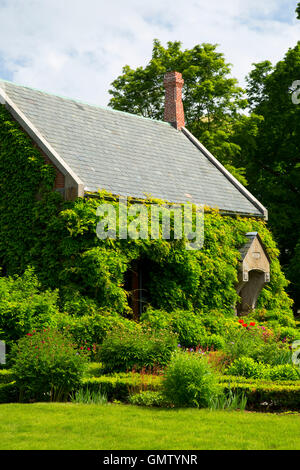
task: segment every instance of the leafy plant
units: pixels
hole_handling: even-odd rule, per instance
[[[225,393],[212,398],[210,404],[210,410],[245,410],[247,403],[247,397],[244,393],[239,391],[235,392],[231,389],[229,384],[229,390],[226,395]]]
[[[175,349],[177,345],[177,338],[175,334],[167,330],[154,331],[149,328],[142,328],[137,325],[135,330],[129,330],[125,328],[116,328],[109,332],[103,342],[99,347],[98,354],[98,360],[103,363],[104,369],[108,372],[115,372],[133,370],[131,369],[140,370],[145,367],[148,368],[154,366],[165,366],[170,359],[172,353]]]
[[[45,328],[54,324],[53,318],[57,311],[58,292],[49,290],[42,291],[41,286],[33,269],[29,267],[22,276],[0,277],[0,338],[10,344],[34,329]]]
[[[71,392],[79,386],[87,365],[88,355],[87,351],[82,348],[77,350],[74,345],[70,337],[64,335],[55,329],[49,328],[39,332],[33,331],[22,338],[13,347],[13,365],[12,370],[20,396],[20,400],[48,400],[53,401],[66,400]]]
[[[225,372],[230,375],[235,375],[242,376],[248,378],[265,378],[269,377],[269,371],[270,367],[261,363],[257,363],[250,357],[240,357],[233,362]]]
[[[217,396],[219,392],[216,376],[208,363],[206,358],[196,353],[192,353],[178,351],[173,356],[171,361],[167,367],[164,375],[162,387],[165,398],[171,403],[177,406],[191,406],[200,408],[204,407],[208,407],[213,397]]]
[[[93,390],[89,390],[88,386],[85,388],[81,388],[75,392],[71,395],[71,402],[73,403],[84,404],[93,404],[102,405],[107,404],[107,398],[105,394],[101,393],[101,390],[97,391]]]
[[[133,405],[143,406],[166,407],[169,405],[168,403],[161,392],[148,390],[150,391],[143,391],[137,394],[130,395],[129,400],[129,402]]]

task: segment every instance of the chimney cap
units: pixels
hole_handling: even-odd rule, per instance
[[[171,84],[184,84],[184,81],[180,72],[172,71],[168,71],[164,76],[164,85]]]

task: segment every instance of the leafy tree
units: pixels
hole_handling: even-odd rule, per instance
[[[252,111],[261,116],[255,138],[255,145],[251,148],[244,145],[244,159],[241,163],[246,167],[250,189],[269,209],[270,219],[269,223],[274,233],[281,251],[281,259],[290,274],[289,264],[295,255],[295,248],[300,235],[300,106],[292,102],[292,94],[295,89],[294,82],[300,78],[300,41],[295,48],[289,50],[284,58],[273,67],[270,62],[266,61],[256,64],[247,79],[249,99]],[[293,269],[292,286],[294,293],[300,286],[298,277]]]
[[[297,19],[300,19],[300,2],[299,2],[296,9],[297,17]]]
[[[235,129],[241,118],[240,112],[248,106],[243,91],[237,84],[237,80],[230,77],[231,65],[226,63],[223,54],[216,50],[217,45],[207,44],[196,45],[191,49],[182,50],[180,41],[168,42],[166,48],[156,39],[153,46],[152,58],[146,66],[133,69],[127,64],[123,69],[122,74],[113,81],[109,92],[112,96],[109,105],[115,109],[155,119],[163,120],[165,91],[163,84],[164,74],[168,71],[175,70],[182,73],[184,79],[183,96],[186,126],[236,177],[246,184],[243,169],[234,167],[233,161],[237,162],[242,148],[233,138]]]

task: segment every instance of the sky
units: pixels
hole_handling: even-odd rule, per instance
[[[240,85],[245,86],[245,76],[251,71],[251,64],[267,59],[275,63],[283,58],[289,47],[294,47],[300,38],[300,21],[296,19],[295,11],[297,0],[94,0],[0,0],[0,78],[31,87],[90,103],[107,106],[109,99],[108,90],[112,81],[122,72],[122,67],[127,64],[134,68],[145,65],[150,61],[154,37],[159,39],[164,47],[168,41],[181,41],[184,50],[204,42],[218,44],[218,51],[224,53],[227,62],[233,64],[232,75],[239,80]]]

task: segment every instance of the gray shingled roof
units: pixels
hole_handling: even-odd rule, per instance
[[[242,259],[243,261],[248,252],[255,238],[259,238],[258,239],[262,246],[265,254],[269,262],[271,261],[267,251],[266,250],[264,243],[262,241],[258,232],[249,232],[244,235],[246,236],[248,240],[239,250],[241,254]]]
[[[262,216],[262,212],[243,194],[222,173],[183,133],[173,128],[170,124],[71,100],[0,80],[0,86],[55,150],[84,183],[86,191],[95,191],[105,189],[115,194],[143,198],[147,194],[173,202],[184,202],[188,200],[196,203],[218,208],[223,211]]]

